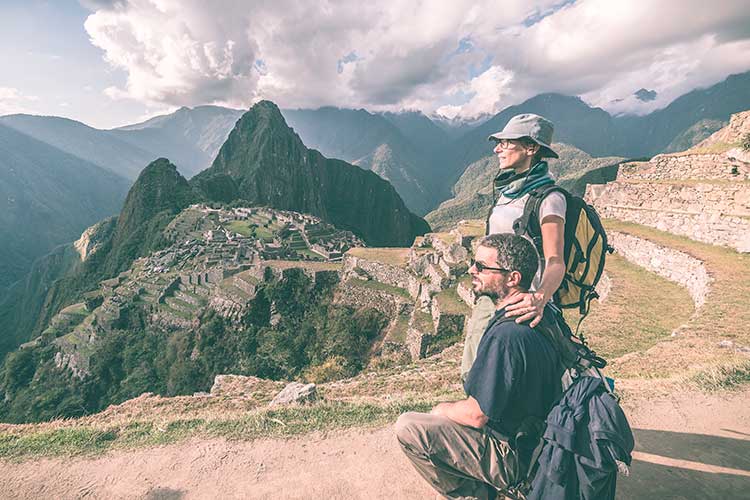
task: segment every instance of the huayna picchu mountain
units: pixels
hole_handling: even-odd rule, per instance
[[[430,230],[427,223],[409,211],[393,187],[375,174],[339,160],[328,159],[318,152],[307,148],[296,133],[287,125],[277,106],[270,101],[261,101],[252,107],[238,122],[219,152],[212,166],[191,179],[190,183],[208,200],[222,202],[241,201],[250,205],[263,205],[279,209],[308,213],[326,220],[341,229],[351,230],[372,246],[390,246],[409,245],[415,237]]]

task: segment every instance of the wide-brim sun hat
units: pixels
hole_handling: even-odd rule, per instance
[[[545,118],[535,114],[528,113],[513,116],[501,131],[489,136],[488,139],[492,141],[498,141],[502,139],[519,139],[526,138],[530,139],[541,146],[541,157],[559,158],[558,154],[551,148],[552,138],[554,127],[553,123]]]

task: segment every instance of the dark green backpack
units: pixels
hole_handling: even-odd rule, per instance
[[[554,304],[563,309],[578,308],[583,319],[588,312],[591,300],[598,297],[595,288],[600,279],[604,269],[606,254],[613,251],[607,240],[607,236],[596,210],[580,197],[571,194],[560,186],[552,184],[539,187],[531,191],[525,206],[523,215],[514,222],[513,226],[515,234],[520,235],[528,234],[532,239],[539,255],[543,257],[541,229],[539,221],[539,211],[542,201],[551,193],[557,191],[565,196],[567,203],[564,233],[564,261],[566,265],[566,272],[562,282],[554,297]]]

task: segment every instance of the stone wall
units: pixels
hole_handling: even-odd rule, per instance
[[[413,303],[405,298],[385,291],[358,286],[350,282],[346,282],[339,286],[336,291],[334,298],[334,302],[338,304],[350,306],[356,308],[373,308],[381,312],[390,319],[392,319],[399,315],[408,315],[414,307]],[[351,278],[352,281],[358,278]]]
[[[741,252],[750,252],[750,184],[745,183],[737,184],[669,184],[627,183],[616,182],[601,186],[588,186],[586,195],[603,217],[633,222],[708,243],[729,246]]]
[[[679,154],[677,155],[657,155],[648,162],[634,162],[621,165],[618,172],[617,181],[640,180],[682,180],[691,179],[730,180],[739,181],[750,180],[750,164],[722,154]]]
[[[629,261],[674,282],[686,287],[697,309],[703,306],[709,293],[712,280],[703,262],[683,252],[656,244],[650,241],[627,234],[618,232],[609,232],[608,236],[611,243],[619,254]]]
[[[736,216],[743,217],[750,217],[750,184],[742,183],[638,183],[622,182],[618,181],[602,186],[591,186],[590,192],[597,210],[608,206],[673,211],[693,215],[701,213],[713,213],[728,217]]]
[[[218,287],[212,295],[209,302],[209,307],[215,311],[220,316],[234,322],[239,322],[246,311],[248,303],[253,299],[245,300]]]
[[[743,111],[743,112],[732,114],[728,125],[714,133],[696,146],[698,148],[709,146],[718,142],[729,143],[736,143],[740,141],[745,134],[750,133],[750,111]]]
[[[344,276],[348,278],[357,269],[365,273],[371,278],[388,285],[409,290],[410,275],[407,270],[398,266],[368,260],[353,256],[349,254],[345,254],[343,260],[343,270]]]
[[[476,300],[476,296],[474,293],[470,283],[466,283],[460,282],[457,287],[457,294],[468,306],[473,308]]]

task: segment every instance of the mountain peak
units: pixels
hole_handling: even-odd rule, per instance
[[[267,100],[262,100],[255,104],[246,112],[242,116],[236,125],[235,130],[240,129],[246,133],[254,134],[264,132],[268,129],[281,133],[290,133],[295,135],[293,131],[287,124],[280,110],[276,104]],[[230,138],[235,131],[230,134]]]
[[[195,196],[187,181],[178,171],[175,165],[165,158],[159,158],[144,168],[130,190],[125,201],[120,218],[120,225],[126,224],[131,218],[137,226],[161,211],[168,210],[175,213],[188,205],[194,200]]]

